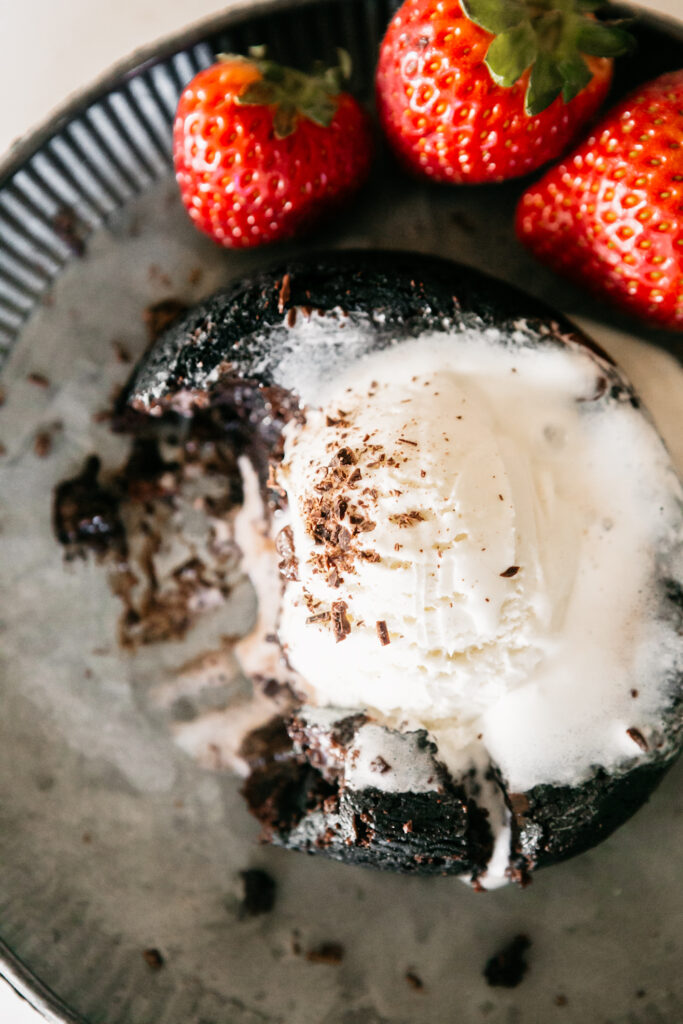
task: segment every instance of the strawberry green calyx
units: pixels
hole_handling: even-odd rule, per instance
[[[525,112],[532,117],[544,110],[560,95],[568,102],[584,89],[592,77],[583,55],[612,58],[631,51],[635,41],[619,22],[596,21],[592,12],[606,5],[600,0],[461,0],[462,8],[469,19],[495,36],[487,51],[486,64],[495,82],[502,87],[512,86],[527,69],[531,69],[525,96]]]
[[[258,71],[259,77],[248,85],[235,101],[241,105],[261,105],[273,107],[273,127],[276,138],[285,138],[295,130],[298,117],[305,117],[324,128],[330,125],[337,109],[336,97],[351,74],[351,59],[346,51],[338,49],[338,66],[326,68],[320,64],[309,74],[279,64],[266,58],[263,48],[253,47],[248,58],[223,55],[220,59],[243,61]]]

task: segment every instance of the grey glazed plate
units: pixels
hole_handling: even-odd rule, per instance
[[[253,613],[253,593],[242,580],[226,606],[180,640],[122,653],[116,643],[117,604],[98,565],[82,562],[65,565],[50,528],[51,490],[95,449],[115,466],[125,447],[96,417],[130,370],[116,358],[123,348],[134,358],[145,348],[144,308],[168,296],[194,302],[234,275],[308,247],[395,247],[452,256],[520,285],[569,313],[628,365],[636,351],[632,326],[543,271],[515,244],[510,219],[521,185],[449,190],[411,182],[382,153],[366,193],[344,221],[303,245],[245,254],[221,252],[193,231],[178,202],[169,164],[171,118],[181,85],[218,53],[265,42],[274,56],[302,66],[345,45],[354,58],[356,90],[369,99],[376,46],[394,5],[380,0],[239,4],[214,21],[130,61],[14,150],[0,168],[0,331],[4,404],[0,410],[0,559],[3,594],[0,609],[0,972],[51,1020],[119,1024],[449,1024],[589,1021],[598,1024],[671,1024],[683,1018],[682,768],[674,769],[646,807],[602,847],[536,877],[532,887],[479,895],[452,879],[399,878],[261,847],[232,778],[188,757],[175,740],[186,736],[164,695],[170,680],[185,679],[183,718],[201,725],[230,703],[225,687],[195,693],[180,669],[200,654],[221,649],[221,636],[245,625]],[[683,31],[644,16],[635,23],[642,50],[633,71],[621,68],[615,91],[683,63]],[[680,339],[659,333],[641,387],[652,406],[674,409],[680,423],[680,372],[662,347],[681,355]],[[531,938],[528,976],[513,990],[487,988],[482,972],[487,959],[517,933]],[[247,920],[239,915],[239,871],[262,866],[277,880],[278,898],[273,913]],[[343,945],[345,957],[337,964],[313,962],[301,954],[328,941]],[[159,949],[164,965],[154,970],[141,954]],[[408,971],[422,979],[421,990],[407,983]]]

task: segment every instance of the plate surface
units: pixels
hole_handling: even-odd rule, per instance
[[[207,617],[180,642],[149,645],[127,655],[116,644],[117,605],[101,568],[90,562],[65,563],[50,527],[52,489],[96,449],[111,467],[121,462],[127,444],[96,417],[130,370],[115,353],[139,355],[146,345],[143,310],[171,295],[191,304],[236,274],[309,247],[394,247],[453,257],[518,284],[573,316],[628,367],[638,369],[637,382],[682,457],[680,372],[661,347],[681,355],[681,340],[660,333],[645,365],[630,324],[545,272],[514,241],[510,219],[521,185],[443,190],[409,181],[381,153],[370,186],[344,220],[303,245],[245,254],[223,253],[194,232],[179,204],[168,161],[170,121],[181,85],[217,54],[265,41],[274,56],[302,66],[342,45],[353,53],[357,91],[369,97],[376,46],[394,4],[364,0],[334,0],[323,3],[265,3],[234,11],[191,37],[179,37],[95,88],[15,152],[0,170],[0,334],[5,354],[0,415],[1,575],[0,652],[0,936],[5,947],[2,971],[54,1020],[115,1024],[387,1024],[552,1021],[668,1024],[682,1017],[683,813],[680,766],[672,771],[647,807],[599,849],[537,876],[531,888],[478,895],[454,880],[395,877],[260,847],[233,778],[194,763],[171,739],[177,722],[158,694],[179,668],[253,616],[253,593],[244,581],[236,586],[226,607]],[[683,32],[645,17],[638,23],[640,80],[683,63]],[[487,959],[518,932],[530,936],[529,973],[513,991],[488,988],[482,973]],[[266,868],[278,882],[278,899],[271,914],[244,920],[239,913],[239,871],[254,866]],[[297,953],[329,941],[345,947],[341,964],[316,963]],[[154,971],[141,954],[152,947],[162,952],[164,967]],[[189,713],[201,720],[208,696],[194,694]],[[210,710],[219,710],[230,696],[216,688]],[[419,991],[405,981],[410,970],[424,982]],[[628,87],[623,68],[615,90]]]

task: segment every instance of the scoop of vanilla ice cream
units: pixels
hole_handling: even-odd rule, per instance
[[[421,342],[419,348],[367,361],[318,405],[307,408],[305,424],[291,423],[286,430],[285,455],[276,477],[288,497],[290,534],[298,563],[298,578],[285,587],[279,632],[289,663],[298,672],[315,703],[372,708],[390,722],[432,724],[454,719],[465,726],[526,678],[554,646],[553,621],[561,620],[573,579],[584,522],[569,494],[577,486],[560,467],[587,443],[577,426],[576,398],[594,394],[595,368],[588,359],[560,360],[551,351],[543,373],[522,351],[508,357],[492,346],[480,345],[455,366],[446,349]]]

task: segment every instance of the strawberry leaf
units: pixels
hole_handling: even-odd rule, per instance
[[[632,36],[626,30],[615,24],[610,24],[582,19],[578,28],[576,44],[579,51],[589,55],[609,57],[615,57],[632,51],[635,44]]]
[[[569,102],[589,84],[592,75],[581,54],[611,58],[632,51],[634,42],[620,22],[597,21],[592,12],[610,6],[609,0],[460,0],[463,11],[470,20],[495,36],[488,49],[486,62],[493,80],[501,87],[511,87],[528,67],[533,67],[525,101],[527,113],[539,113],[561,93],[565,102]]]
[[[537,39],[530,22],[528,19],[496,36],[488,48],[485,62],[497,84],[506,87],[513,85],[537,57]]]
[[[579,94],[588,84],[593,76],[584,59],[578,54],[572,57],[559,61],[557,66],[563,82],[562,89],[562,96],[565,103],[569,102]]]
[[[497,35],[515,26],[528,17],[527,11],[524,4],[515,0],[461,0],[461,5],[467,17],[485,30]]]
[[[525,111],[530,116],[535,116],[547,108],[562,93],[563,83],[562,76],[555,61],[546,53],[540,52],[532,68],[525,97]]]
[[[275,84],[262,79],[250,84],[241,94],[238,98],[238,103],[248,105],[269,105],[275,102],[277,98],[277,88]]]
[[[307,117],[314,122],[324,127],[329,125],[334,116],[336,105],[328,96],[320,95],[313,98],[308,102],[300,105],[300,111]]]
[[[315,66],[311,75],[283,66],[262,56],[250,59],[231,55],[223,55],[220,59],[248,61],[262,76],[247,86],[235,99],[238,104],[267,106],[272,108],[273,128],[276,137],[285,138],[296,129],[298,117],[304,117],[323,127],[329,126],[337,112],[338,103],[335,98],[341,90],[344,80],[350,76],[352,70],[350,57],[346,51],[338,50],[339,68],[327,68],[321,64]]]
[[[293,133],[295,129],[297,120],[297,112],[295,106],[288,104],[279,104],[276,108],[273,117],[273,130],[276,138],[281,139],[285,138]]]

